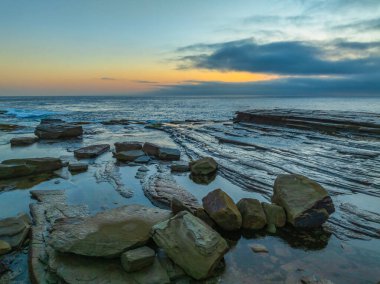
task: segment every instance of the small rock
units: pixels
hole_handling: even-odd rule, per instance
[[[36,137],[14,137],[16,138],[12,138],[10,141],[11,146],[25,146],[30,145],[36,142],[39,139]]]
[[[286,222],[286,215],[284,209],[276,204],[262,203],[263,208],[266,216],[268,227],[273,224],[276,227],[281,227],[285,226]],[[273,232],[273,226],[271,229],[272,229]]]
[[[252,244],[248,246],[253,250],[251,251],[254,251],[256,253],[268,253],[268,249],[263,245],[259,244]]]
[[[90,158],[94,158],[110,150],[110,145],[106,144],[100,144],[98,145],[93,145],[81,148],[74,151],[74,154],[76,158],[81,159]]]
[[[123,151],[114,153],[114,156],[117,160],[125,162],[130,162],[134,161],[138,158],[145,155],[145,154],[143,151],[139,150],[131,150],[129,151]]]
[[[9,253],[12,249],[9,243],[5,241],[1,240],[0,241],[0,256],[5,254]]]
[[[216,162],[213,158],[209,157],[207,157],[192,162],[189,164],[192,174],[197,175],[208,175],[217,171],[218,166]]]
[[[88,170],[88,164],[82,163],[73,163],[69,164],[68,168],[70,172],[83,172]]]
[[[142,150],[142,148],[143,144],[140,142],[132,141],[129,141],[125,142],[117,142],[113,145],[115,145],[115,151],[118,152],[134,150]]]
[[[224,192],[220,189],[216,189],[205,196],[202,200],[204,209],[213,220],[223,229],[229,231],[237,230],[241,228],[242,222],[242,217],[237,207],[231,198]]]
[[[197,280],[204,279],[211,276],[228,249],[226,241],[215,231],[208,226],[202,221],[188,212],[181,212],[168,220],[155,225],[152,229],[152,237],[156,244],[163,249],[168,256],[188,274]]]
[[[144,246],[136,249],[130,250],[126,252],[121,255],[121,262],[124,269],[128,272],[132,272],[140,270],[148,266],[152,265],[155,258],[155,251],[148,247]]]
[[[171,165],[171,171],[174,172],[188,172],[190,170],[189,163],[184,161],[179,161],[177,162],[173,162]]]
[[[180,158],[181,153],[179,150],[174,148],[160,147],[158,153],[158,158],[162,160],[172,161],[175,160],[179,160]]]
[[[261,229],[265,226],[267,222],[265,213],[260,202],[258,200],[250,198],[242,198],[237,204],[237,206],[242,216],[242,227],[245,229],[254,229],[256,230]]]

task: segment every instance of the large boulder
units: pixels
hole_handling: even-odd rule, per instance
[[[129,205],[105,211],[88,218],[68,218],[57,220],[53,227],[50,243],[53,248],[61,252],[69,252],[81,255],[101,257],[116,257],[125,251],[134,247],[143,245],[148,241],[150,237],[149,233],[153,225],[168,219],[172,216],[170,211],[156,208],[150,208],[139,205]]]
[[[183,211],[172,218],[156,225],[152,229],[152,237],[156,244],[163,249],[168,256],[188,274],[197,280],[206,278],[212,275],[215,268],[228,250],[228,246],[225,240],[215,231],[201,220],[190,213]]]
[[[0,179],[16,178],[29,175],[45,173],[53,172],[63,167],[62,161],[58,158],[53,158],[48,157],[44,158],[37,158],[15,159],[5,160],[0,163]]]
[[[265,226],[267,222],[265,213],[260,202],[256,199],[248,198],[242,198],[237,204],[237,206],[242,216],[242,227],[245,229],[251,229],[256,230],[261,229]]]
[[[79,159],[90,158],[94,158],[110,150],[110,145],[108,144],[99,144],[97,145],[93,145],[81,148],[74,151],[74,153],[75,157]]]
[[[216,189],[208,194],[202,199],[204,209],[213,220],[223,229],[229,231],[237,230],[241,228],[242,222],[242,216],[234,202],[225,192],[220,189]]]
[[[218,165],[214,159],[210,157],[206,157],[192,162],[189,164],[191,172],[194,175],[208,175],[213,173],[217,171]]]
[[[21,214],[15,217],[11,217],[0,220],[0,239],[4,242],[3,247],[4,251],[6,246],[7,247],[6,243],[12,248],[17,248],[21,247],[28,235],[30,227],[31,222],[29,216],[25,214]]]
[[[301,175],[279,175],[275,181],[272,201],[285,209],[287,217],[287,221],[295,227],[304,228],[310,228],[317,227],[324,223],[335,210],[334,205],[331,198],[323,187],[316,182],[308,178]]]
[[[82,126],[70,123],[65,122],[59,119],[43,119],[40,124],[36,128],[34,134],[41,139],[62,139],[79,137],[83,134],[83,130]]]
[[[115,151],[118,152],[134,150],[142,150],[142,145],[144,145],[140,142],[132,141],[129,141],[125,142],[117,142],[113,145],[115,145]]]
[[[27,146],[32,144],[36,142],[39,139],[36,137],[14,137],[16,138],[12,138],[10,141],[11,146]]]

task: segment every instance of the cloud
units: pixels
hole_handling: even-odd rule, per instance
[[[366,32],[371,31],[380,32],[380,18],[375,18],[371,19],[365,20],[360,20],[344,24],[335,25],[331,27],[332,29],[337,30],[351,30],[361,32]]]
[[[101,77],[100,80],[109,81],[116,81],[117,79],[116,78],[108,77]]]
[[[366,74],[380,71],[380,53],[376,54],[365,53],[364,48],[364,44],[357,43],[358,48],[361,44],[362,49],[360,58],[345,57],[343,53],[339,59],[333,58],[329,58],[329,52],[347,48],[348,46],[355,47],[355,42],[348,42],[346,48],[342,40],[338,44],[330,43],[319,45],[313,42],[295,41],[287,41],[259,44],[250,38],[242,40],[213,44],[201,44],[184,47],[179,51],[193,51],[195,53],[180,57],[179,69],[203,69],[223,71],[240,71],[256,73],[265,73],[289,76],[333,75],[338,76],[343,75]],[[367,44],[377,45],[380,44],[377,42]],[[202,48],[206,51],[201,52]]]
[[[132,82],[136,83],[145,84],[156,84],[159,82],[155,81],[141,80],[133,80]]]

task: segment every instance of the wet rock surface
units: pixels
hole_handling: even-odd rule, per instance
[[[117,142],[113,145],[115,145],[115,151],[118,152],[126,151],[137,150],[141,150],[143,145],[143,143],[134,141],[129,141],[125,142]]]
[[[173,162],[171,165],[171,171],[174,172],[186,172],[190,171],[189,163],[184,161],[179,161],[177,162]]]
[[[285,209],[287,220],[290,223],[295,227],[311,228],[321,226],[335,210],[332,200],[325,189],[320,185],[314,181],[300,175],[281,175],[276,178],[274,185],[274,190],[272,198],[272,202],[276,203]]]
[[[205,210],[212,219],[223,229],[229,231],[237,230],[241,228],[242,222],[242,217],[237,207],[231,198],[224,192],[220,189],[216,189],[205,196],[202,200],[203,206]]]
[[[82,126],[71,123],[64,122],[63,120],[57,119],[42,119],[40,124],[36,128],[34,134],[41,139],[66,139],[79,137],[83,134],[83,130]]]
[[[250,198],[246,198],[242,199],[236,204],[242,216],[242,228],[246,229],[250,229],[257,230],[261,229],[265,226],[267,222],[265,213],[259,200]]]
[[[129,150],[127,151],[123,151],[114,153],[114,156],[117,160],[125,162],[132,162],[141,157],[145,156],[145,153],[141,150]]]
[[[137,248],[126,252],[121,255],[121,262],[124,269],[128,272],[134,272],[140,270],[153,264],[155,257],[155,251],[148,247],[144,246],[144,247]]]
[[[110,145],[106,144],[100,144],[98,145],[94,145],[88,146],[75,150],[74,153],[75,157],[79,159],[92,158],[94,158],[110,150]]]
[[[52,172],[61,168],[63,165],[61,159],[55,158],[45,157],[47,158],[39,158],[17,159],[5,160],[0,163],[0,179],[6,179],[19,177],[38,174],[43,173]]]
[[[38,141],[38,138],[36,137],[14,137],[16,138],[12,138],[10,141],[11,146],[27,146],[33,144]]]
[[[68,167],[69,171],[74,173],[83,172],[88,170],[88,164],[82,163],[70,163]]]
[[[2,244],[2,250],[3,254],[10,251],[10,249],[15,249],[21,247],[28,236],[29,231],[31,223],[29,216],[25,214],[21,214],[16,217],[11,217],[0,220],[0,239],[3,243]]]
[[[202,279],[210,277],[228,249],[227,243],[217,232],[213,230],[202,221],[191,214],[187,212],[181,212],[172,218],[154,226],[152,230],[152,235],[153,239],[157,245],[164,249],[167,255],[189,275],[196,279]]]
[[[71,218],[61,219],[54,224],[51,234],[50,245],[56,250],[62,252],[69,252],[85,256],[108,257],[117,257],[124,251],[134,247],[143,245],[148,241],[150,237],[149,233],[153,225],[165,220],[171,216],[171,212],[166,210],[145,207],[141,205],[128,205],[121,207],[108,210],[87,218]]]

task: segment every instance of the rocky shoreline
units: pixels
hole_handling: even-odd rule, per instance
[[[160,144],[155,141],[120,141],[113,144],[97,143],[71,149],[72,156],[62,158],[42,157],[3,160],[0,164],[0,180],[10,185],[19,179],[29,179],[44,175],[65,176],[65,171],[75,175],[85,172],[96,165],[92,161],[103,157],[112,150],[112,160],[106,162],[119,167],[138,167],[135,178],[140,181],[143,193],[156,207],[134,204],[123,205],[92,214],[86,204],[73,205],[68,202],[65,190],[30,190],[31,197],[38,201],[30,203],[31,221],[27,214],[0,220],[0,254],[5,256],[24,247],[29,247],[29,275],[32,283],[214,283],[227,268],[223,257],[234,247],[233,234],[257,234],[292,238],[296,234],[310,236],[328,228],[328,221],[334,223],[334,215],[329,219],[336,209],[332,196],[323,185],[300,173],[287,172],[277,175],[270,188],[263,189],[263,193],[269,197],[266,201],[246,197],[236,201],[222,188],[217,188],[203,195],[200,202],[199,195],[178,184],[175,173],[190,175],[191,182],[202,185],[209,185],[219,175],[227,176],[232,173],[223,161],[208,155],[199,148],[195,156],[182,140],[187,135],[177,132],[183,129],[181,124],[147,125],[149,129],[159,130],[170,134],[178,147]],[[35,130],[36,137],[15,137],[10,140],[10,145],[21,148],[45,141],[75,141],[87,134],[81,124],[66,122],[60,119],[43,119]],[[268,113],[238,113],[235,122],[242,127],[246,127],[243,123],[259,123],[299,128],[303,117],[283,116],[280,120],[277,116],[268,118]],[[378,135],[376,125],[365,124],[362,128],[352,122],[345,124],[338,120],[314,120],[306,119],[307,123],[330,124],[328,130],[325,125],[317,131],[334,132],[352,130],[355,135],[361,135],[368,128],[371,135]],[[126,189],[122,189],[122,176],[107,170],[120,194],[125,197],[130,197]],[[133,122],[114,120],[103,124],[108,127],[120,126],[129,127]],[[268,249],[258,243],[252,243],[250,247],[253,253],[266,254]],[[313,282],[313,278],[299,278],[300,283],[333,283],[323,279]],[[372,218],[371,222],[379,222],[379,215],[362,213],[362,218]],[[11,276],[4,267],[0,272],[0,280]],[[368,234],[375,238],[380,238],[379,232],[367,228]],[[345,212],[353,212],[351,206],[345,206]],[[229,143],[234,140],[224,139],[220,143]],[[294,120],[298,121],[295,127]]]

